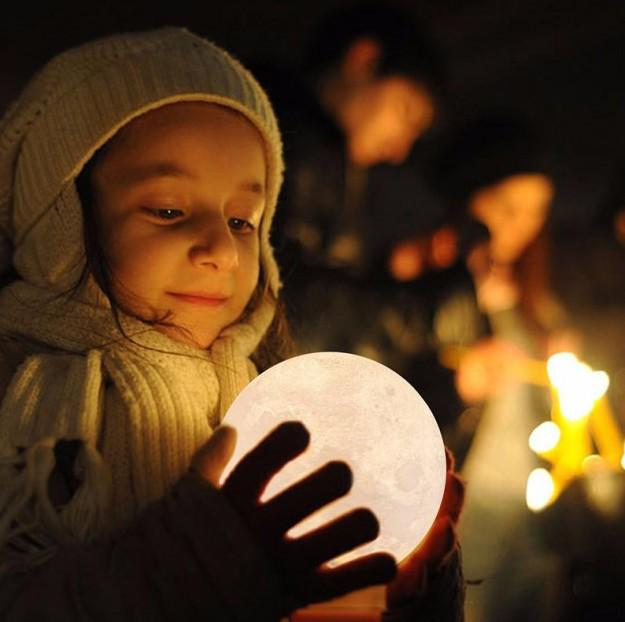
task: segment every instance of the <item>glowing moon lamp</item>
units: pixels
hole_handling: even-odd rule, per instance
[[[288,535],[297,537],[332,519],[357,507],[369,507],[380,521],[380,534],[377,539],[332,561],[330,565],[337,565],[361,555],[381,551],[389,552],[400,562],[420,543],[435,519],[443,496],[446,474],[445,450],[439,428],[428,406],[415,389],[399,375],[382,364],[361,356],[338,352],[319,352],[295,357],[274,366],[258,376],[240,393],[227,412],[224,422],[237,429],[237,448],[222,477],[222,482],[239,459],[280,423],[287,420],[300,420],[310,432],[311,440],[307,451],[286,466],[271,480],[261,500],[267,500],[330,460],[342,460],[350,464],[354,477],[352,489],[348,495],[323,508],[291,529]]]

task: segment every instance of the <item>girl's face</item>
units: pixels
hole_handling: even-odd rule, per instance
[[[518,174],[506,178],[495,184],[482,188],[474,193],[469,202],[469,208],[472,215],[486,226],[490,235],[490,253],[493,260],[502,263],[513,263],[518,260],[525,249],[539,234],[545,223],[554,191],[553,185],[549,178],[542,174]]]
[[[211,344],[223,328],[239,319],[257,284],[259,275],[259,228],[265,205],[266,165],[262,138],[252,124],[237,112],[216,105],[198,102],[185,102],[168,105],[149,112],[129,123],[112,139],[95,168],[92,176],[98,225],[105,257],[111,269],[113,294],[124,308],[144,319],[154,319],[169,314],[166,321],[176,326],[156,326],[174,339],[205,348]]]

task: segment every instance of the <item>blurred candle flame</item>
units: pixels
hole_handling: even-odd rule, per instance
[[[544,422],[535,428],[529,438],[529,446],[537,454],[551,464],[551,469],[534,469],[527,480],[526,501],[529,508],[536,512],[541,511],[556,500],[563,489],[576,477],[585,476],[591,491],[598,489],[594,484],[608,481],[605,476],[616,469],[625,468],[625,446],[622,434],[612,413],[606,393],[609,386],[609,376],[603,371],[596,371],[569,352],[560,352],[550,357],[546,365],[547,377],[552,389],[552,402],[551,421]]]
[[[590,413],[596,403],[607,391],[609,384],[608,375],[602,371],[593,371],[587,364],[580,362],[574,354],[565,352],[555,354],[548,359],[547,370],[550,381],[557,390],[562,415],[570,421],[578,421]]]
[[[543,468],[537,468],[532,471],[528,478],[526,490],[526,501],[528,508],[536,512],[543,509],[550,504],[554,496],[555,490],[555,483],[549,471]]]
[[[561,432],[559,427],[554,421],[545,421],[533,430],[529,438],[529,445],[532,450],[537,453],[545,453],[550,451],[556,447],[561,437]]]

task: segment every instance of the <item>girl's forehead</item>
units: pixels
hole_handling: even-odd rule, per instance
[[[114,145],[129,141],[135,141],[140,137],[156,137],[161,134],[172,131],[204,127],[211,128],[225,129],[236,126],[244,126],[254,131],[263,140],[259,131],[253,123],[239,111],[220,104],[197,101],[183,101],[166,104],[150,110],[134,118],[121,128],[108,143]]]
[[[266,149],[264,140],[255,126],[241,113],[223,106],[202,102],[179,102],[152,110],[132,120],[117,133],[105,146],[95,170],[108,171],[150,161],[179,161],[192,168],[209,159],[217,165],[220,161],[236,170],[252,169],[266,171]]]

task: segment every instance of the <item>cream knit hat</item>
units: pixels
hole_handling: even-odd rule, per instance
[[[5,272],[12,263],[23,280],[35,286],[54,291],[65,291],[76,283],[85,262],[80,203],[74,181],[86,162],[121,127],[148,110],[179,101],[203,101],[216,103],[239,111],[252,122],[265,140],[267,165],[267,201],[261,229],[260,260],[270,289],[275,295],[280,285],[278,271],[269,242],[269,232],[283,173],[282,146],[276,119],[265,93],[247,70],[222,49],[184,29],[164,28],[155,31],[117,35],[85,44],[56,56],[33,78],[21,96],[8,111],[0,126],[0,273]]]

